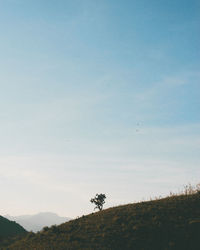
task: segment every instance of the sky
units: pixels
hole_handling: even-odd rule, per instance
[[[196,184],[200,182],[200,44],[200,2],[196,0],[151,0],[37,0],[0,0],[0,173],[1,203],[0,214],[18,215],[49,211],[68,217],[75,217],[93,212],[94,206],[89,201],[97,193],[105,193],[107,197],[105,208],[167,195],[172,191],[177,192],[187,183]]]

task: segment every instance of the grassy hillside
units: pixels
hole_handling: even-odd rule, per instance
[[[11,221],[1,216],[0,217],[0,237],[14,236],[22,234],[26,232],[26,230],[21,226],[14,221]]]
[[[30,233],[21,240],[16,242],[7,249],[16,249],[59,250],[96,250],[124,250],[128,249],[135,250],[167,250],[171,249],[178,250],[200,250],[200,193],[175,196],[153,201],[144,202],[111,208],[68,222],[56,227],[46,228],[41,232],[36,234]]]
[[[15,239],[12,237],[18,237],[26,234],[26,230],[21,226],[15,222],[13,221],[11,221],[1,216],[0,217],[0,246],[5,245],[9,242],[11,242]]]

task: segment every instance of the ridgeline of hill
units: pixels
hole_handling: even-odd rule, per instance
[[[57,226],[47,227],[37,234],[29,233],[22,239],[17,241],[5,249],[25,250],[29,249],[46,250],[121,250],[200,250],[200,193],[195,194],[174,196],[158,200],[125,205],[111,208],[79,218]]]
[[[18,237],[23,236],[27,233],[25,229],[20,225],[14,221],[11,221],[1,216],[0,217],[0,246],[2,246],[11,242],[15,240],[14,239],[13,237]]]

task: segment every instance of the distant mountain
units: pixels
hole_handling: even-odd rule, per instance
[[[43,212],[33,215],[27,215],[15,216],[5,215],[5,216],[7,219],[15,221],[25,228],[27,231],[31,231],[35,232],[40,231],[43,227],[47,226],[58,225],[62,223],[66,222],[70,220],[70,218],[65,217],[61,217],[54,213],[48,212]]]

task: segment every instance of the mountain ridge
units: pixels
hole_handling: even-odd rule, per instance
[[[43,227],[48,226],[57,225],[68,221],[71,219],[68,217],[63,217],[59,216],[55,213],[51,212],[41,212],[36,214],[30,215],[23,215],[15,216],[5,215],[6,218],[10,220],[15,221],[19,224],[23,226],[27,231],[31,231],[36,232],[42,230]]]

